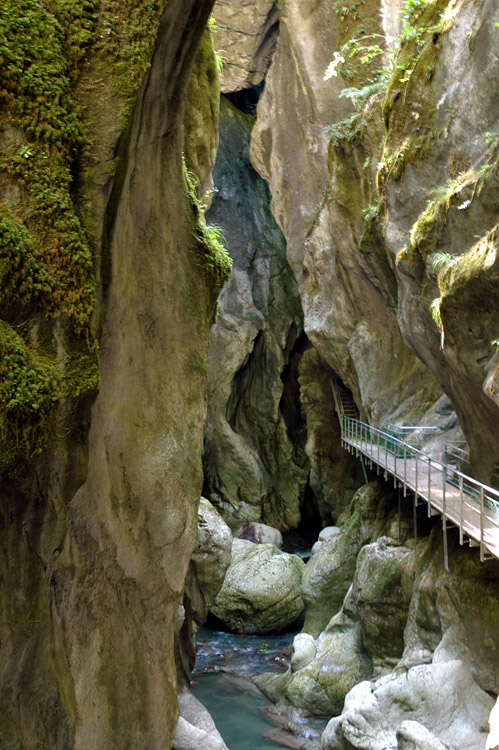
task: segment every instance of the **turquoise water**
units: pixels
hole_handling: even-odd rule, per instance
[[[290,663],[285,652],[292,642],[294,633],[276,636],[241,636],[213,630],[203,627],[198,634],[198,641],[196,668],[193,674],[192,692],[204,704],[211,714],[219,731],[230,750],[275,750],[301,747],[312,750],[320,747],[319,738],[327,720],[290,718],[275,715],[271,704],[251,681],[251,677],[266,671],[284,671]],[[282,728],[282,724],[291,726],[291,733]]]

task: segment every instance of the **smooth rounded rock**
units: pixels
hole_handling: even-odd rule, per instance
[[[447,750],[448,746],[444,744],[437,738],[424,726],[416,721],[407,720],[401,723],[396,733],[398,745],[398,750]]]
[[[347,747],[364,748],[375,750],[400,747],[397,743],[401,740],[404,750],[441,750],[447,746],[471,749],[484,747],[486,739],[485,727],[493,702],[489,695],[478,687],[470,672],[462,662],[456,660],[443,663],[416,666],[402,674],[393,674],[379,680],[374,684],[365,683],[362,687],[362,697],[355,693],[352,701],[347,694],[343,712],[329,722],[322,736],[321,743],[322,750],[343,750]]]
[[[294,637],[293,646],[293,651],[291,657],[291,668],[294,673],[306,666],[315,658],[317,650],[315,639],[310,635],[306,633],[301,633]]]
[[[322,529],[319,534],[318,539],[319,542],[323,542],[341,533],[341,528],[337,526],[329,526]]]
[[[211,609],[212,613],[229,629],[235,632],[251,634],[281,632],[294,623],[303,611],[303,601],[301,595],[301,579],[305,565],[299,557],[279,551],[274,545],[264,544],[255,544],[244,540],[234,539],[232,561],[227,572],[223,585]]]
[[[237,529],[234,535],[237,538],[245,539],[258,544],[272,544],[279,548],[282,547],[283,541],[281,532],[277,529],[271,526],[257,522],[249,522]]]

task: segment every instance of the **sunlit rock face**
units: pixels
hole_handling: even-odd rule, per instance
[[[399,325],[405,339],[443,385],[453,404],[472,450],[472,463],[479,478],[488,483],[493,466],[499,461],[498,421],[497,306],[499,295],[497,221],[499,207],[498,196],[497,129],[499,106],[495,93],[499,79],[499,62],[497,56],[496,4],[487,0],[479,3],[446,4],[439,28],[425,48],[424,54],[407,82],[394,81],[385,109],[387,132],[380,182],[387,204],[386,242],[397,271]]]
[[[218,0],[213,12],[216,24],[213,34],[215,47],[223,63],[221,74],[221,87],[223,94],[251,88],[261,83],[268,67],[275,47],[278,28],[278,14],[275,0],[245,0],[235,3],[230,0]]]
[[[99,328],[101,386],[87,423],[86,410],[74,399],[69,405],[71,430],[57,428],[52,444],[38,461],[31,494],[21,492],[13,481],[2,489],[1,547],[10,562],[2,566],[0,744],[5,747],[70,749],[170,747],[178,712],[173,642],[174,626],[190,555],[195,543],[197,506],[202,484],[200,460],[205,412],[206,374],[204,364],[216,298],[215,286],[203,264],[193,209],[185,190],[181,158],[184,101],[195,57],[212,3],[172,0],[161,15],[154,57],[137,100],[127,139],[123,139],[114,183],[105,162],[117,152],[124,108],[114,108],[114,97],[99,105],[99,122],[108,124],[85,144],[91,153],[79,176],[88,189],[85,198],[99,196],[91,227],[98,239],[105,235],[105,248],[98,254],[100,291]],[[88,95],[100,96],[107,89],[96,82],[100,59],[82,73]]]
[[[310,340],[322,357],[351,389],[364,416],[378,424],[384,419],[405,416],[416,420],[436,398],[439,390],[431,376],[405,344],[397,323],[397,286],[392,262],[384,246],[382,213],[375,185],[375,178],[383,137],[383,124],[379,115],[379,99],[371,103],[361,117],[368,126],[354,138],[345,138],[339,147],[332,147],[323,128],[350,115],[351,107],[346,98],[338,98],[341,90],[358,82],[336,77],[324,82],[324,73],[340,38],[346,39],[361,25],[378,34],[383,34],[378,8],[375,3],[366,4],[361,22],[352,14],[335,9],[329,2],[305,3],[291,1],[284,4],[280,16],[280,36],[258,108],[257,122],[252,136],[251,157],[254,165],[270,184],[274,214],[287,239],[289,260],[297,279],[303,308],[305,329]]]

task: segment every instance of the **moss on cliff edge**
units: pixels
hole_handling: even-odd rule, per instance
[[[105,48],[114,88],[125,101],[125,115],[130,112],[135,93],[149,64],[163,3],[154,0],[128,1],[106,0],[53,0],[43,4],[33,0],[6,0],[0,6],[0,151],[0,317],[4,320],[0,345],[3,373],[0,440],[4,454],[13,455],[21,449],[29,454],[41,451],[51,431],[51,418],[62,395],[75,397],[96,391],[99,385],[97,351],[93,328],[95,305],[95,285],[92,255],[86,233],[74,204],[74,180],[76,160],[86,144],[80,123],[80,108],[73,88],[89,53]],[[48,346],[40,365],[36,329],[48,319],[60,319],[64,346]],[[47,376],[47,371],[60,373],[57,378]],[[33,395],[45,398],[44,406]],[[16,354],[14,363],[12,348],[14,340]],[[11,408],[16,401],[24,407]]]
[[[2,357],[1,426],[0,437],[4,455],[13,455],[18,450],[37,454],[46,443],[57,404],[68,387],[60,384],[64,377],[64,355],[57,355],[54,343],[40,352],[35,331],[44,320],[59,318],[64,321],[66,351],[84,349],[96,368],[96,350],[92,327],[95,299],[92,256],[72,199],[73,165],[83,140],[80,130],[78,106],[72,92],[82,59],[94,38],[98,6],[97,0],[56,0],[45,7],[34,0],[5,0],[0,10],[0,87],[2,156],[0,162],[0,273],[2,284],[0,299],[2,323],[0,345]]]

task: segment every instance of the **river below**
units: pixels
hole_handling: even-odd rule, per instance
[[[192,676],[192,692],[208,709],[229,750],[273,750],[293,748],[297,750],[320,750],[320,736],[328,719],[306,718],[288,716],[278,712],[253,683],[251,678],[264,672],[273,671],[284,671],[289,665],[289,659],[286,654],[296,633],[260,636],[239,635],[218,631],[205,626],[200,629],[197,640],[197,653],[196,666]]]

